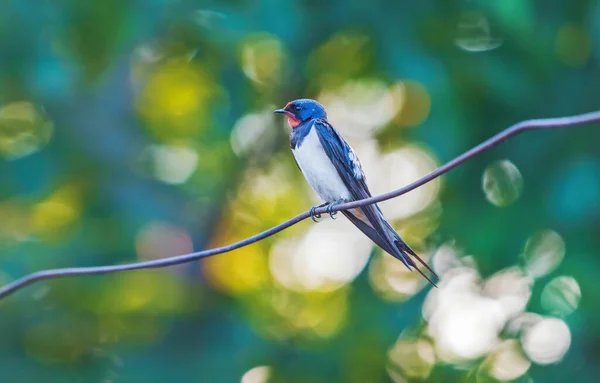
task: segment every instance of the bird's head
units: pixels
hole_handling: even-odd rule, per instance
[[[290,102],[282,109],[278,109],[273,112],[278,113],[285,114],[288,120],[288,124],[292,129],[296,127],[301,123],[314,118],[327,119],[327,114],[324,107],[317,101],[310,99],[299,99]]]

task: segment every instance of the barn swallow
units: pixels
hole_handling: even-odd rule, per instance
[[[327,212],[333,217],[335,213],[331,209],[338,204],[367,198],[371,196],[360,161],[350,146],[328,121],[325,108],[315,100],[307,99],[300,99],[288,103],[285,108],[273,111],[285,115],[291,129],[290,138],[290,146],[297,165],[312,188],[325,204],[311,208],[311,218],[316,221],[315,208],[327,206]],[[375,204],[342,211],[345,216],[377,245],[400,261],[410,270],[415,269],[435,287],[434,282],[418,268],[411,256],[415,258],[437,278],[435,273],[402,239],[386,220],[379,207]]]

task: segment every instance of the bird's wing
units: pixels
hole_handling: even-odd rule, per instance
[[[353,198],[357,200],[371,197],[362,168],[357,156],[349,145],[326,120],[316,119],[314,125],[322,146]],[[435,275],[431,268],[415,254],[393,229],[383,216],[382,212],[376,204],[373,204],[343,212],[348,219],[380,247],[401,261],[410,269],[414,267],[428,280],[433,284],[431,280],[420,271],[409,255],[413,256]]]
[[[353,224],[375,243],[384,250],[389,253],[393,255],[394,251],[381,237],[377,231],[372,227],[368,221],[358,218],[356,214],[357,212],[345,211],[341,211]]]

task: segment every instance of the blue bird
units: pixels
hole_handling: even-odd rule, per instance
[[[312,188],[317,193],[324,203],[311,209],[311,218],[316,222],[315,208],[328,206],[327,211],[333,219],[334,213],[331,209],[337,204],[371,197],[361,165],[354,151],[328,121],[325,108],[315,100],[307,99],[300,99],[288,103],[284,108],[274,111],[285,115],[291,128],[290,139],[290,146],[297,165]],[[417,266],[410,256],[414,257],[436,277],[435,272],[404,242],[387,221],[376,203],[364,207],[341,211],[351,222],[381,248],[402,262],[410,270],[415,269],[434,286],[436,286]]]

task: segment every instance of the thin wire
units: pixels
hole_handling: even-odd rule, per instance
[[[238,249],[273,235],[290,227],[309,217],[311,212],[307,211],[272,228],[240,241],[224,246],[183,255],[155,260],[107,266],[50,269],[32,273],[3,286],[0,290],[0,299],[5,297],[33,283],[43,280],[70,276],[104,274],[132,270],[165,267],[189,262]],[[442,175],[473,157],[489,149],[510,137],[527,130],[544,129],[552,129],[564,127],[570,127],[600,121],[600,111],[587,113],[573,116],[554,118],[526,120],[513,125],[447,163],[416,181],[402,188],[370,198],[337,205],[333,207],[332,211],[339,211],[368,205],[397,197],[415,189]],[[316,214],[326,214],[327,207],[322,207],[314,210]]]

